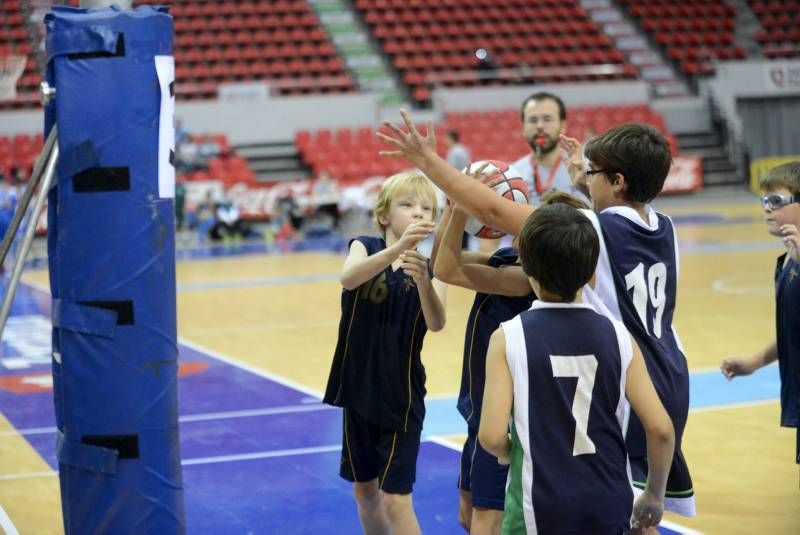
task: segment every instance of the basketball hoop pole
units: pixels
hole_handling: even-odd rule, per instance
[[[29,181],[4,237],[0,250],[0,266],[5,260],[23,217],[27,209],[34,192],[42,176],[42,172],[50,155],[52,149],[56,142],[57,130],[55,126],[51,131],[45,143],[42,151],[35,163]]]
[[[39,182],[41,182],[38,195],[35,201],[28,225],[25,231],[18,256],[15,261],[5,296],[0,311],[0,339],[4,330],[28,252],[29,252],[35,234],[36,224],[41,213],[54,175],[59,153],[57,138],[57,129],[55,125],[51,130],[42,153],[37,160],[30,181],[2,244],[2,258],[4,260],[33,194]]]

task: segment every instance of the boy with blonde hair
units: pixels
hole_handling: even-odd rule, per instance
[[[354,494],[364,532],[368,534],[419,534],[420,529],[412,504],[412,493],[424,414],[425,372],[420,356],[426,330],[440,331],[445,325],[444,285],[432,280],[428,261],[415,247],[433,232],[437,210],[436,195],[431,182],[419,172],[403,172],[390,177],[380,189],[373,216],[383,237],[360,236],[352,240],[342,273],[342,314],[337,345],[323,402],[343,408],[343,438],[340,476],[354,484]]]

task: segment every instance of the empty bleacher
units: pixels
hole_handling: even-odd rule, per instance
[[[548,0],[534,3],[521,0],[356,0],[355,6],[410,90],[412,99],[419,103],[429,101],[431,86],[437,83],[450,86],[473,86],[481,83],[502,84],[636,78],[636,71],[576,1]],[[497,77],[482,77],[475,51],[480,48],[486,49],[495,64]]]
[[[758,17],[763,29],[756,34],[756,40],[761,44],[764,55],[768,58],[781,58],[800,57],[800,2],[793,0],[782,1],[774,0],[749,0],[748,3],[752,11]]]
[[[677,63],[682,72],[687,75],[704,75],[714,73],[714,60],[742,59],[746,55],[743,49],[735,44],[733,35],[736,11],[734,7],[722,0],[708,0],[704,2],[698,2],[694,0],[617,0],[624,5],[628,12],[653,39],[660,46],[664,48],[668,56]]]
[[[168,4],[175,19],[175,48],[177,95],[186,99],[216,98],[219,83],[264,80],[275,94],[290,95],[317,93],[337,93],[357,91],[355,81],[307,2],[303,0],[252,1],[236,2],[199,2],[192,0],[174,0],[167,2],[156,0],[148,0],[139,3]]]
[[[39,103],[39,84],[41,79],[33,52],[32,41],[25,20],[26,13],[20,0],[0,0],[0,57],[18,55],[26,57],[25,69],[17,83],[17,98],[12,101],[0,101],[0,110],[36,107]]]

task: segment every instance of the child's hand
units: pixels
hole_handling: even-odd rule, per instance
[[[400,256],[402,263],[400,266],[404,273],[411,276],[418,288],[423,287],[430,283],[428,264],[428,259],[423,255],[414,249],[404,251]]]
[[[380,151],[378,155],[405,159],[418,166],[422,166],[428,157],[436,154],[436,139],[432,120],[427,122],[427,135],[423,136],[416,128],[405,110],[401,110],[400,113],[407,129],[407,133],[391,122],[384,121],[383,125],[391,130],[394,135],[390,136],[381,132],[376,133],[377,137],[399,149],[394,151]]]
[[[752,374],[755,371],[750,359],[737,357],[730,357],[723,360],[720,366],[720,368],[723,374],[729,381],[738,376],[744,376]]]
[[[787,253],[795,262],[800,263],[800,234],[796,226],[791,224],[781,225],[780,230],[783,236],[782,240],[787,249]]]
[[[490,164],[490,162],[485,162],[479,167],[471,171],[470,170],[473,164],[469,162],[466,167],[464,174],[472,178],[480,181],[490,187],[493,187],[493,178],[496,174],[487,173],[486,169]],[[453,212],[457,212],[466,213],[463,209],[453,201],[448,198],[448,204]]]
[[[580,189],[584,190],[588,188],[587,179],[585,173],[585,163],[583,157],[583,147],[577,139],[569,137],[562,133],[559,137],[565,163],[573,184]]]
[[[419,243],[427,238],[435,228],[435,223],[428,221],[418,221],[408,225],[408,226],[398,241],[397,246],[400,251],[404,251],[414,249]]]
[[[661,520],[663,513],[663,501],[655,496],[646,489],[644,492],[635,502],[631,519],[631,534],[638,533],[648,533],[648,528],[653,528],[658,525]]]

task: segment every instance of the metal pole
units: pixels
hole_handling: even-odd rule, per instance
[[[36,223],[42,210],[54,175],[59,153],[58,145],[53,135],[54,141],[45,169],[40,190],[35,202],[31,216],[30,223],[26,229],[20,249],[20,254],[15,262],[5,297],[0,312],[0,339],[7,321],[25,261],[33,240],[36,228]]]
[[[42,176],[42,172],[46,162],[49,157],[57,136],[57,129],[54,125],[45,143],[42,151],[36,161],[29,181],[22,197],[18,205],[8,229],[0,246],[0,266],[4,262],[20,224],[27,210],[34,192]]]

